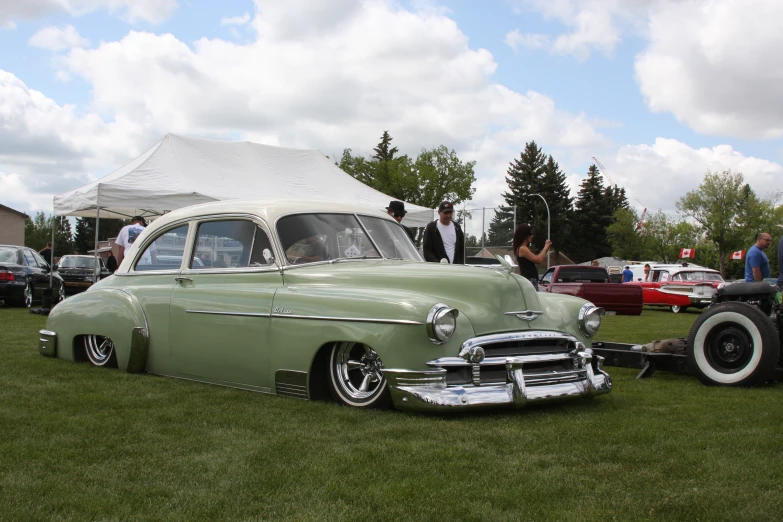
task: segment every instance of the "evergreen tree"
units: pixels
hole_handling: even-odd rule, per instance
[[[543,152],[534,141],[527,143],[519,158],[514,160],[507,170],[506,180],[509,190],[502,194],[508,207],[517,207],[517,225],[528,222],[533,227],[535,244],[542,246],[546,238],[546,211],[543,204],[539,198],[531,198],[530,194],[539,193],[542,188],[542,179],[545,174],[547,159]],[[543,220],[537,218],[542,212]],[[498,228],[495,233],[499,233]]]
[[[82,255],[95,248],[95,218],[77,218],[73,240],[73,250],[78,250]],[[129,223],[116,219],[100,219],[99,240],[104,241],[117,236],[122,227]]]
[[[488,245],[493,246],[506,246],[511,247],[512,243],[514,229],[513,216],[513,209],[508,212],[497,212],[490,222],[487,237]]]
[[[571,223],[573,216],[573,202],[565,175],[551,155],[548,156],[541,183],[540,192],[549,205],[551,226],[551,238],[554,248],[562,252],[569,253],[571,240]],[[534,236],[534,244],[539,248],[543,247],[546,236],[542,234],[538,238]],[[543,213],[537,215],[538,220],[546,220],[546,209],[542,208]],[[535,198],[536,202],[543,205],[539,198]]]
[[[578,262],[609,256],[612,250],[608,240],[607,229],[612,223],[612,213],[608,203],[606,191],[603,185],[603,177],[594,163],[589,168],[587,177],[582,183],[575,204],[575,214],[572,222],[573,230],[572,238],[573,248],[569,248],[569,253],[573,254],[573,259]]]
[[[48,242],[52,242],[52,229],[54,225],[54,252],[57,257],[71,252],[72,246],[72,236],[71,225],[66,216],[48,217],[44,213],[39,211],[36,215],[34,219],[26,218],[25,227],[25,245],[38,251],[44,248]]]

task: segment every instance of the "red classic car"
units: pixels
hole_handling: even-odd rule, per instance
[[[680,313],[690,307],[704,308],[709,305],[719,285],[725,282],[718,271],[696,265],[652,265],[649,280],[645,281],[633,281],[624,284],[642,286],[644,305],[661,306],[667,306],[675,313]]]

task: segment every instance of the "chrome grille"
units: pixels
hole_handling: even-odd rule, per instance
[[[446,357],[427,362],[428,366],[442,368],[447,371],[446,384],[456,386],[507,383],[508,372],[505,365],[507,358],[513,357],[523,359],[522,371],[526,383],[531,386],[582,380],[586,378],[586,370],[580,367],[576,352],[585,347],[576,338],[566,333],[543,331],[525,331],[483,336],[471,339],[462,344],[460,357]],[[470,349],[479,345],[485,352],[485,359],[478,365],[470,363],[467,356]]]

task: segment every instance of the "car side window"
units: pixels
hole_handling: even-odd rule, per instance
[[[669,281],[670,278],[669,273],[670,272],[665,271],[661,271],[657,280],[663,282]]]
[[[183,225],[176,228],[168,230],[157,236],[152,243],[148,244],[140,256],[138,254],[135,269],[137,271],[157,271],[176,270],[180,269],[187,239],[188,229],[189,225]]]
[[[264,249],[272,250],[271,244],[266,233],[250,220],[221,220],[201,223],[198,228],[195,251],[190,268],[239,268],[268,266],[262,254]]]
[[[39,266],[38,265],[30,250],[24,250],[23,253],[24,261],[26,266],[35,267]]]
[[[32,254],[36,261],[39,267],[46,269],[50,268],[49,267],[48,263],[46,262],[44,258],[34,251],[30,251],[31,255]]]

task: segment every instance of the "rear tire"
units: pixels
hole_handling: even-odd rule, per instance
[[[98,367],[104,367],[117,368],[117,363],[115,349],[113,343],[109,338],[97,335],[85,335],[83,338],[85,352],[91,364]]]
[[[329,385],[332,396],[344,405],[363,408],[388,408],[391,404],[391,398],[386,379],[383,376],[383,365],[376,352],[366,345],[360,343],[346,342],[334,343],[329,359]]]
[[[771,319],[754,306],[738,302],[725,302],[711,307],[701,314],[692,327],[688,339],[688,360],[691,367],[702,382],[709,385],[753,386],[762,384],[773,377],[780,352],[780,343],[777,330]]]

